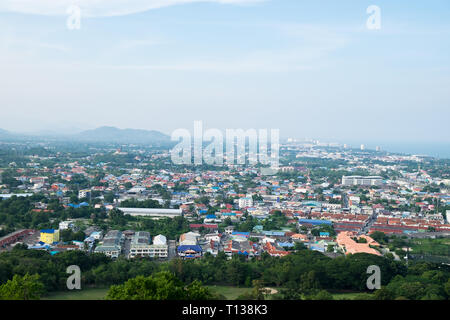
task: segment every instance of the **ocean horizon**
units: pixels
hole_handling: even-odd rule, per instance
[[[413,143],[411,142],[384,142],[374,143],[372,142],[367,144],[363,143],[356,145],[352,144],[353,147],[358,148],[362,144],[364,144],[366,149],[374,150],[378,145],[381,149],[381,151],[385,151],[393,153],[398,153],[416,155],[424,155],[433,157],[441,159],[450,159],[450,142],[434,142],[430,143],[424,142]]]

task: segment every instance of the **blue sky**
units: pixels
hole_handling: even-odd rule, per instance
[[[312,138],[330,141],[352,142],[404,141],[415,142],[450,142],[450,1],[427,1],[272,0],[260,1],[243,0],[203,1],[179,0],[100,0],[58,1],[58,8],[53,0],[2,0],[0,7],[0,104],[2,108],[1,128],[14,131],[64,130],[68,132],[105,125],[127,128],[156,129],[169,134],[176,128],[192,129],[194,120],[202,120],[206,128],[278,128],[282,137]],[[73,3],[78,4],[82,12],[80,30],[68,30],[66,7]],[[366,10],[370,4],[381,8],[381,30],[366,29],[367,14]]]

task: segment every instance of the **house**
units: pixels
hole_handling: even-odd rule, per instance
[[[63,221],[59,223],[59,230],[66,230],[70,228],[71,230],[74,226],[74,225],[73,221]]]
[[[269,253],[269,255],[273,256],[277,256],[279,257],[288,255],[290,252],[284,250],[274,243],[267,241],[264,246],[265,251]]]
[[[258,253],[255,249],[252,243],[245,238],[240,237],[236,237],[226,242],[223,250],[226,255],[230,260],[233,254],[237,254],[245,256],[247,258],[251,258],[257,255],[258,255]]]
[[[177,251],[178,255],[179,256],[184,259],[193,258],[198,258],[202,256],[202,248],[198,245],[181,245],[177,247]]]
[[[224,230],[226,234],[230,235],[232,234],[234,230],[234,226],[226,226]]]
[[[301,234],[293,234],[292,236],[291,234],[291,239],[295,241],[296,239],[296,241],[307,242],[309,241],[307,235]]]
[[[181,234],[179,240],[180,246],[185,245],[197,245],[198,241],[198,237],[200,237],[200,234],[192,232]]]

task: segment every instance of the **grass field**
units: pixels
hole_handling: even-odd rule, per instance
[[[336,300],[353,300],[357,297],[360,296],[365,296],[370,297],[370,294],[366,293],[361,293],[355,292],[357,293],[333,293],[333,299]]]
[[[78,290],[55,292],[50,293],[46,296],[41,298],[43,300],[100,300],[104,299],[107,293],[108,288],[85,288],[87,289]],[[212,285],[207,287],[213,291],[223,295],[228,300],[235,300],[242,294],[250,291],[252,288],[242,288],[230,286],[218,286]],[[370,296],[370,294],[364,293],[359,293],[332,293],[334,300],[352,300],[359,295],[365,295]]]
[[[410,253],[421,254],[428,254],[442,256],[450,256],[450,241],[447,237],[442,239],[414,239],[410,241],[410,245],[412,249]]]
[[[243,288],[228,286],[218,286],[212,285],[210,286],[206,286],[209,288],[213,291],[218,293],[221,294],[226,297],[227,300],[234,300],[240,295],[251,290],[251,288]]]
[[[107,293],[108,288],[86,288],[86,289],[56,292],[49,293],[47,296],[40,298],[43,300],[100,300],[104,299]]]

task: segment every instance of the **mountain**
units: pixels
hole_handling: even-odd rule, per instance
[[[14,135],[10,132],[6,130],[0,128],[0,138],[4,139],[8,139],[8,140],[12,138],[13,136]]]
[[[6,130],[0,128],[0,135],[10,135],[10,133]]]
[[[170,142],[170,137],[158,131],[152,130],[130,129],[121,129],[114,127],[105,126],[90,130],[84,131],[78,134],[73,136],[75,139],[80,140],[100,142],[107,142],[130,143],[165,143]]]

